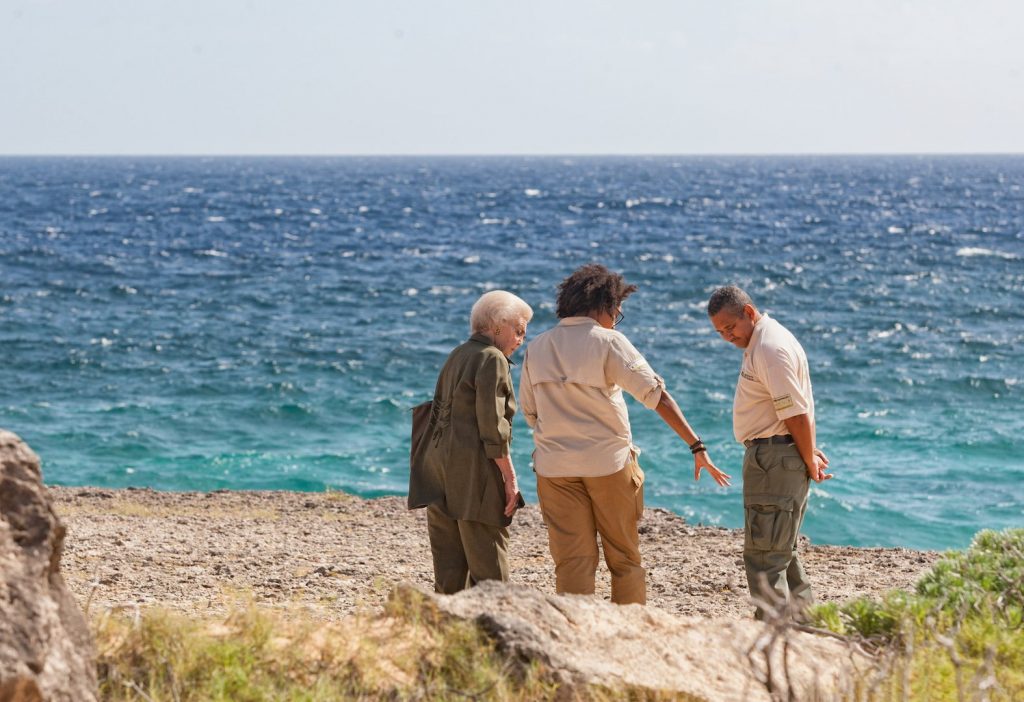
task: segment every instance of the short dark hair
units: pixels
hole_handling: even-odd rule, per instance
[[[742,314],[743,310],[746,305],[753,305],[753,301],[747,293],[737,286],[733,285],[720,287],[713,292],[709,300],[707,312],[709,317],[713,317],[723,310],[726,310],[738,316]]]
[[[636,285],[627,284],[623,276],[610,270],[600,264],[592,263],[580,267],[576,270],[560,284],[557,299],[557,317],[562,318],[586,315],[593,311],[607,311],[613,313],[627,297],[638,289]]]

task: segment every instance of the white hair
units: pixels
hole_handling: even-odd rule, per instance
[[[533,310],[524,300],[509,292],[502,290],[495,290],[483,294],[476,302],[471,309],[470,322],[471,333],[485,333],[490,335],[494,328],[521,319],[528,323],[533,315]]]

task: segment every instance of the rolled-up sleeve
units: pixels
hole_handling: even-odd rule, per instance
[[[654,409],[658,406],[665,386],[664,380],[654,371],[646,360],[625,336],[617,335],[610,347],[606,362],[605,372],[609,379],[628,393],[647,408]]]
[[[523,365],[520,376],[519,393],[519,401],[523,414],[524,419],[529,427],[533,428],[536,424],[537,416],[536,401],[529,370],[529,359],[528,352],[524,358]]]
[[[484,445],[486,457],[493,459],[509,455],[509,446],[511,434],[511,424],[505,413],[509,398],[513,392],[509,376],[507,361],[497,354],[487,353],[478,370],[475,378],[476,394],[476,416],[479,434]]]

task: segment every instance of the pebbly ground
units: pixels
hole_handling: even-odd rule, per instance
[[[405,581],[432,588],[432,573],[424,510],[409,512],[400,496],[366,500],[342,493],[236,492],[190,493],[50,487],[58,511],[68,528],[62,569],[68,585],[89,612],[154,605],[200,615],[220,615],[228,608],[254,600],[260,606],[303,609],[316,618],[340,619],[357,611],[378,611],[394,583]],[[648,603],[675,614],[747,618],[751,614],[741,562],[742,530],[690,526],[680,517],[662,509],[647,509],[641,524],[643,558],[648,570]],[[906,549],[814,546],[804,542],[800,550],[819,601],[834,601],[910,587],[940,554]],[[547,548],[547,537],[537,505],[518,511],[511,529],[512,580],[554,593],[553,567]],[[598,576],[598,597],[609,597],[608,574],[602,563]]]

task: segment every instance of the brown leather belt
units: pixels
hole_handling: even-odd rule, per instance
[[[787,434],[785,435],[779,435],[768,437],[750,439],[745,441],[744,444],[747,447],[760,444],[791,444],[795,443],[792,435]]]

